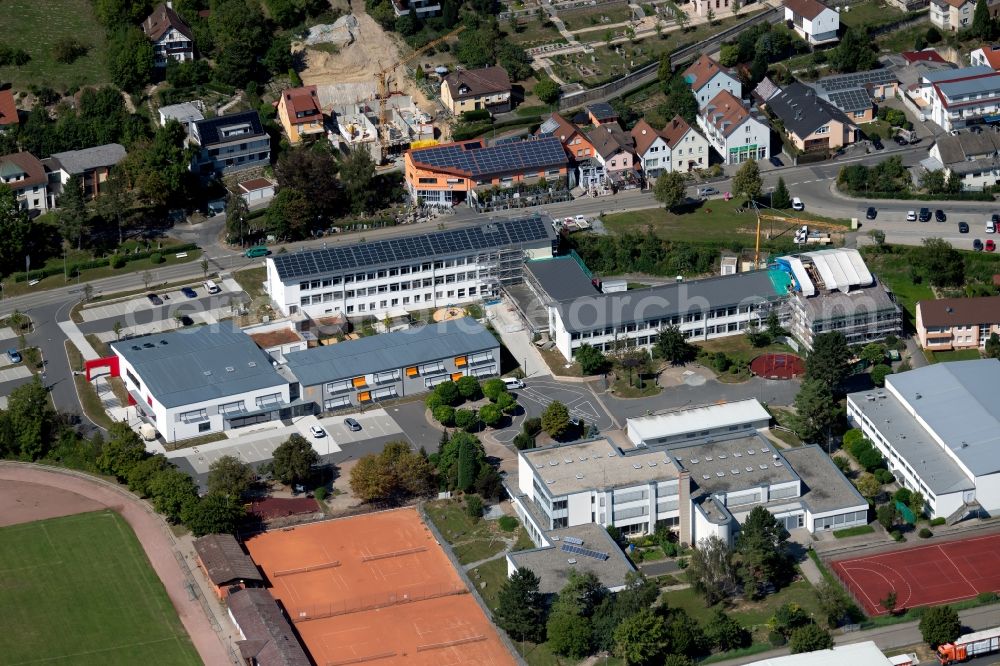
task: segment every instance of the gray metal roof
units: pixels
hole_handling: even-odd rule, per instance
[[[892,376],[886,381],[909,405],[916,414],[972,473],[978,476],[1000,472],[1000,402],[995,395],[1000,384],[1000,359],[982,359],[980,360],[940,363]]]
[[[183,123],[194,122],[203,120],[204,116],[200,109],[191,102],[185,102],[177,104],[164,106],[159,109],[160,115],[167,119],[175,119]]]
[[[565,256],[548,259],[542,259],[526,262],[524,267],[543,287],[550,298],[555,301],[564,301],[589,296],[595,296],[600,293],[592,282],[592,278],[574,258]]]
[[[270,358],[243,332],[221,324],[167,333],[155,334],[112,343],[111,348],[134,367],[143,383],[155,400],[167,407],[176,407],[218,399],[260,389],[283,386],[287,383],[272,366]]]
[[[964,101],[955,98],[964,96],[995,93],[1000,92],[1000,73],[992,73],[992,75],[957,81],[951,81],[939,83],[938,87],[941,93],[953,101]]]
[[[757,432],[750,436],[727,439],[706,441],[690,446],[671,449],[666,453],[673,457],[679,466],[690,472],[691,479],[703,494],[732,493],[761,486],[785,483],[798,479],[796,472],[785,462],[776,446]]]
[[[958,69],[946,69],[924,73],[923,78],[931,83],[936,83],[986,74],[991,74],[995,72],[991,67],[984,65],[977,66]]]
[[[51,158],[58,162],[62,169],[73,176],[95,168],[113,166],[126,157],[126,150],[121,144],[113,143],[80,150],[69,151],[51,154]]]
[[[285,354],[287,367],[304,387],[412,366],[447,358],[466,355],[499,347],[496,338],[480,324],[471,318],[463,318],[412,329],[362,338]]]
[[[357,269],[368,270],[376,267],[471,252],[509,248],[538,247],[551,242],[556,237],[548,219],[537,215],[513,220],[492,221],[484,224],[414,236],[405,236],[373,242],[339,246],[270,256],[267,261],[273,262],[281,280],[329,274]]]
[[[863,391],[847,395],[848,399],[855,405],[900,455],[914,472],[935,495],[958,492],[973,489],[974,484],[956,463],[915,419],[902,403],[888,391]]]
[[[776,301],[786,295],[779,292],[770,275],[771,271],[763,270],[613,293],[560,302],[556,306],[568,332],[578,332],[694,312],[704,313],[712,309]],[[554,280],[548,280],[542,286],[548,291]]]

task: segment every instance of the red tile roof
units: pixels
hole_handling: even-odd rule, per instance
[[[4,90],[0,90],[0,127],[6,127],[18,125],[19,120],[14,98],[11,88]]]
[[[904,52],[900,55],[909,63],[912,64],[918,62],[937,62],[943,64],[947,62],[936,50],[930,49],[919,51],[910,51]]]
[[[1000,70],[1000,46],[985,45],[980,49],[983,53],[983,55],[990,67],[991,67],[995,70]]]
[[[143,23],[142,27],[145,34],[153,41],[158,41],[172,27],[190,40],[193,40],[193,34],[190,28],[172,8],[168,7],[165,3],[162,3],[154,9],[152,13]]]
[[[289,120],[293,123],[313,122],[317,115],[321,115],[321,110],[319,105],[316,85],[312,85],[299,88],[284,90],[281,96],[286,106]]]
[[[719,71],[727,71],[720,67],[718,63],[707,55],[702,55],[684,71],[683,76],[688,83],[692,90],[697,91],[715,76]]]
[[[279,498],[270,497],[252,502],[249,513],[257,516],[264,520],[268,520],[295,515],[318,512],[319,508],[315,499],[307,498]]]
[[[660,131],[668,145],[672,148],[691,130],[691,126],[681,117],[677,115]]]
[[[12,188],[19,189],[25,187],[46,184],[47,178],[44,167],[38,159],[28,152],[20,152],[0,157],[0,175],[8,178],[13,175],[19,176],[17,180],[8,183]]]
[[[814,19],[821,13],[828,8],[817,0],[784,0],[785,7],[791,9],[794,14],[810,20]]]
[[[575,133],[579,133],[579,128],[556,112],[549,117],[558,125],[556,129],[546,135],[550,136],[554,136],[564,143],[570,139]]]
[[[701,113],[708,123],[714,125],[726,137],[750,115],[740,101],[727,90],[723,90],[711,100]]]
[[[631,135],[634,141],[636,153],[642,156],[661,134],[661,133],[653,128],[645,119],[641,119],[636,124],[631,131]]]

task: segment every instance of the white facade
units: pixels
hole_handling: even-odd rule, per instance
[[[729,92],[738,99],[742,96],[742,86],[739,80],[735,77],[727,72],[720,69],[700,88],[694,92],[699,105],[699,109],[703,109],[714,97],[724,90]]]
[[[767,429],[772,416],[757,400],[752,399],[697,407],[626,420],[626,430],[629,440],[636,446],[678,445],[686,442],[690,434],[697,433],[701,436],[721,436],[730,437],[735,433],[745,433],[758,429]]]
[[[668,151],[662,164],[669,172],[686,172],[698,169],[708,168],[709,163],[709,142],[700,134],[691,127],[677,142],[668,147]]]
[[[19,205],[21,210],[45,212],[49,209],[49,199],[46,184],[20,185],[16,182],[6,181],[0,178],[0,182],[3,182],[11,188]]]
[[[637,153],[636,156],[643,172],[647,178],[654,178],[663,172],[669,172],[673,170],[670,158],[670,149],[666,141],[663,137],[658,135],[654,140],[642,154]]]
[[[909,94],[917,96],[930,113],[925,112],[933,122],[948,131],[1000,119],[1000,73],[994,71],[988,63],[958,70],[944,70],[925,75],[917,89]]]
[[[798,14],[789,7],[785,5],[784,14],[786,21],[792,21],[796,33],[811,45],[825,44],[838,40],[837,34],[840,24],[839,13],[826,7],[811,19]]]
[[[704,115],[700,114],[697,119],[698,125],[702,130],[708,143],[713,147],[727,165],[740,164],[750,159],[759,161],[767,159],[770,155],[770,127],[749,114],[734,127],[719,128],[714,124],[706,121]]]

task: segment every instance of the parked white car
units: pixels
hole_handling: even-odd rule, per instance
[[[794,197],[792,200],[792,209],[796,211],[804,211],[804,204],[799,197]]]

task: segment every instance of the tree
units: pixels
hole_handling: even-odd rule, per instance
[[[732,0],[731,5],[732,11],[734,16],[738,16],[743,6],[742,0]]]
[[[710,642],[698,622],[690,615],[682,609],[670,609],[667,614],[666,620],[669,643],[666,651],[670,653],[681,654],[691,657],[697,657],[707,653],[710,647]]]
[[[796,413],[792,422],[792,426],[798,436],[805,441],[823,441],[827,439],[829,429],[835,424],[837,416],[837,406],[830,388],[823,382],[813,379],[807,379],[802,383],[794,401]]]
[[[6,184],[0,183],[0,270],[5,275],[24,266],[24,258],[28,242],[31,225],[26,211],[22,210],[13,190]]]
[[[221,456],[210,465],[207,485],[209,493],[227,496],[237,501],[250,487],[257,475],[252,468],[235,456]]]
[[[579,660],[589,654],[592,632],[590,618],[581,616],[572,609],[557,604],[553,609],[546,624],[547,641],[550,648],[554,653]]]
[[[791,207],[791,201],[789,192],[785,183],[783,177],[779,177],[776,187],[771,196],[771,207],[779,209],[787,209]]]
[[[87,221],[87,212],[84,198],[82,181],[79,175],[73,175],[68,180],[59,199],[58,219],[60,231],[67,246],[74,245],[80,248]]]
[[[503,417],[503,413],[497,404],[485,404],[478,411],[479,419],[488,427],[496,427],[501,421]]]
[[[865,472],[858,479],[855,484],[863,496],[870,501],[881,493],[882,486],[873,474]]]
[[[561,95],[561,87],[549,77],[543,77],[535,86],[533,91],[536,97],[545,104],[550,105],[555,104],[559,99]]]
[[[816,380],[826,385],[831,391],[835,391],[846,377],[848,370],[848,364],[851,354],[844,335],[838,331],[831,331],[817,335],[814,339],[813,349],[807,358],[805,376],[807,380]]]
[[[934,606],[925,611],[920,620],[919,627],[923,640],[933,649],[942,644],[952,642],[962,634],[961,623],[957,611],[949,606]]]
[[[752,201],[759,199],[762,191],[762,180],[760,174],[759,168],[755,160],[751,159],[743,163],[733,180],[733,188],[736,193],[741,195]]]
[[[119,479],[127,479],[130,471],[136,465],[145,457],[145,446],[138,436],[127,424],[120,422],[114,422],[108,432],[108,437],[97,460],[97,466],[102,472],[113,475]],[[9,412],[13,414],[13,409],[9,407]]]
[[[674,654],[667,654],[664,659],[663,666],[694,666],[694,661],[690,658],[684,655]]]
[[[340,179],[343,184],[352,212],[357,215],[367,212],[370,208],[373,200],[371,188],[375,173],[375,164],[368,150],[354,150],[342,161]]]
[[[198,497],[197,488],[189,475],[173,467],[169,467],[160,472],[150,481],[149,488],[153,505],[156,511],[162,514],[172,523],[180,522],[182,515],[190,503],[197,501]]]
[[[137,26],[131,25],[118,28],[110,37],[107,48],[109,69],[111,78],[115,85],[128,92],[138,92],[151,81],[154,64],[154,56],[152,43]]]
[[[885,345],[878,343],[869,343],[860,351],[860,357],[870,365],[875,365],[883,362],[885,358],[886,352]]]
[[[958,286],[963,285],[965,272],[964,257],[946,241],[940,238],[924,238],[921,247],[912,250],[913,264],[932,285],[941,287]]]
[[[791,635],[789,645],[791,653],[795,654],[820,650],[829,649],[833,647],[833,640],[830,633],[813,622],[795,630]]]
[[[816,596],[820,610],[824,615],[827,625],[832,628],[837,626],[849,611],[850,603],[842,589],[836,584],[828,580],[825,580],[816,587]]]
[[[341,215],[344,207],[344,185],[348,182],[339,180],[337,175],[343,165],[335,160],[330,152],[324,149],[300,147],[285,151],[275,165],[275,175],[283,190],[291,190],[301,193],[317,215]],[[360,160],[353,165],[360,168],[362,164]],[[352,175],[349,179],[353,181],[358,180]]]
[[[654,187],[654,197],[669,210],[675,208],[686,199],[686,180],[683,174],[676,172],[661,172],[656,179]]]
[[[455,383],[461,397],[466,400],[479,400],[482,396],[482,390],[478,379],[471,376],[464,376],[459,379]]]
[[[879,600],[879,604],[887,613],[892,614],[897,606],[897,594],[895,590],[891,589],[883,599]]]
[[[686,27],[690,22],[690,18],[688,14],[681,8],[677,7],[674,12],[674,18],[677,24],[680,28],[682,32],[686,32]]]
[[[56,416],[49,399],[48,391],[42,384],[39,378],[36,374],[31,381],[16,388],[9,394],[6,415],[14,441],[7,447],[15,452],[22,461],[34,461],[44,456],[50,444],[55,428]]]
[[[892,369],[889,365],[883,364],[877,364],[870,371],[870,376],[872,383],[876,386],[880,387],[884,386],[887,375],[894,373]]]
[[[265,215],[266,227],[278,238],[286,240],[300,240],[306,237],[316,218],[315,210],[311,202],[303,192],[293,189],[283,188],[278,191]]]
[[[699,541],[689,560],[687,575],[695,589],[704,596],[707,606],[711,606],[732,595],[736,584],[736,573],[733,563],[733,554],[726,541],[717,536],[713,535]]]
[[[437,385],[434,390],[434,394],[438,396],[442,404],[451,405],[455,405],[459,403],[461,395],[455,382],[449,380]]]
[[[697,350],[692,344],[688,342],[684,335],[677,326],[669,326],[660,330],[654,346],[654,350],[658,356],[674,365],[686,363],[694,358]]]
[[[319,456],[308,441],[297,433],[292,435],[273,451],[273,473],[280,482],[287,485],[299,484],[307,480],[311,475],[311,467],[318,462]]]
[[[659,590],[655,583],[647,579],[640,573],[628,572],[625,579],[625,588],[613,595],[607,595],[594,610],[592,618],[593,645],[596,650],[613,651],[615,647],[614,633],[617,628],[628,618],[652,606],[659,596]]]
[[[434,419],[444,426],[449,427],[453,426],[455,422],[455,408],[448,405],[439,405],[433,408],[432,413]]]
[[[349,482],[352,492],[364,502],[384,502],[394,505],[401,503],[410,497],[427,495],[432,488],[433,470],[428,460],[419,452],[413,452],[406,442],[388,442],[381,453],[362,456],[351,471]]]
[[[706,626],[706,632],[709,639],[722,652],[748,647],[752,641],[752,636],[746,628],[733,618],[725,614],[721,609],[716,609],[712,619]]]
[[[918,517],[923,515],[924,513],[926,501],[923,495],[918,491],[912,492],[908,503],[907,504],[908,508]]]
[[[993,22],[991,17],[987,0],[977,0],[975,7],[971,29],[971,34],[981,40],[990,40],[993,30]]]
[[[124,243],[124,229],[127,216],[134,202],[132,194],[128,187],[125,176],[116,165],[111,170],[105,182],[103,191],[97,201],[97,209],[104,220],[113,222],[117,225],[119,244]]]
[[[557,439],[564,435],[569,427],[569,412],[567,407],[562,403],[558,401],[553,401],[546,407],[541,416],[542,428],[552,439]]]
[[[477,412],[471,409],[464,409],[460,408],[455,411],[455,426],[463,430],[471,432],[477,429],[479,425],[479,418]]]
[[[773,616],[769,619],[768,624],[769,628],[787,638],[797,629],[811,623],[809,615],[798,605],[794,603],[785,603],[776,610]]]
[[[513,638],[522,641],[526,640],[538,643],[542,641],[544,608],[544,601],[539,592],[539,577],[529,569],[520,567],[507,579],[502,584],[497,594],[497,603],[493,615],[494,622]]]
[[[614,632],[614,654],[623,659],[626,664],[631,665],[635,664],[639,665],[652,663],[654,659],[662,654],[667,642],[666,629],[664,618],[649,608],[644,608],[637,613],[624,619]]]
[[[161,472],[171,466],[165,457],[159,454],[144,458],[132,464],[125,474],[125,478],[128,486],[131,491],[142,497],[149,497],[151,493],[150,485],[153,479]]]
[[[243,246],[245,233],[250,231],[248,222],[249,214],[249,208],[245,199],[241,196],[237,194],[229,193],[227,197],[226,206],[226,231],[230,243],[238,238],[241,246]]]
[[[679,116],[690,124],[694,124],[699,110],[698,102],[690,86],[680,73],[671,77],[665,86],[666,101],[657,109],[664,118],[672,118]]]
[[[498,378],[492,378],[482,383],[482,390],[484,395],[493,402],[497,402],[500,396],[508,392],[506,385],[502,379]]]
[[[180,123],[171,119],[166,125],[157,129],[151,140],[144,139],[135,143],[130,149],[128,154],[117,168],[139,202],[159,206],[164,205],[179,198],[189,177],[188,166],[190,160],[185,147],[186,131]]]
[[[874,43],[863,28],[850,28],[845,32],[840,44],[829,52],[829,63],[838,71],[844,73],[859,71],[865,71],[873,68],[877,63],[876,53],[873,49]]]
[[[985,355],[989,358],[1000,358],[1000,336],[995,332],[990,335],[985,344]]]
[[[890,503],[879,506],[876,512],[877,521],[888,531],[892,529],[898,517],[898,511],[894,503]]]
[[[767,334],[773,339],[779,338],[787,335],[787,332],[782,328],[778,314],[772,309],[768,314],[765,321]]]
[[[763,506],[755,506],[748,515],[737,536],[733,549],[734,555],[733,560],[740,578],[744,585],[744,593],[751,598],[759,598],[768,584],[778,585],[789,573],[789,560],[786,550],[786,545],[789,535],[782,524]]]
[[[880,249],[884,246],[886,238],[884,231],[879,229],[873,229],[868,232],[869,237],[871,238],[873,243],[876,247]]]
[[[182,518],[186,526],[198,537],[208,534],[230,534],[235,533],[244,514],[243,506],[232,496],[219,494],[211,492],[205,496],[189,503],[183,512]]]
[[[707,21],[711,25],[715,25],[716,15],[713,8],[710,6],[706,14]]]

